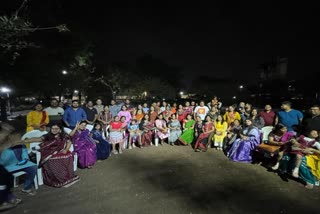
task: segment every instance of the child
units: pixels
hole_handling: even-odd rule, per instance
[[[136,119],[135,120],[134,118],[128,126],[129,136],[129,149],[135,148],[136,147],[134,143],[132,143],[132,139],[135,141],[137,137],[138,139],[139,144],[141,147],[141,133],[139,129],[139,126]],[[132,144],[132,147],[131,145]]]
[[[97,152],[97,158],[98,160],[102,160],[107,159],[110,155],[110,144],[104,138],[104,134],[102,130],[102,125],[99,123],[95,123],[95,124],[92,131],[91,132],[91,136],[94,140],[96,142]]]
[[[296,160],[295,167],[292,173],[292,176],[298,178],[299,176],[299,168],[301,164],[302,160],[302,156],[303,157],[306,155],[305,150],[308,148],[315,148],[318,150],[320,150],[320,143],[316,141],[319,136],[318,133],[319,132],[315,130],[311,130],[308,137],[306,137],[302,135],[297,139],[292,139],[290,142],[292,143],[291,150],[292,150],[291,153],[296,155]],[[311,154],[314,152],[311,152],[307,154]]]
[[[145,104],[144,102],[143,107],[143,112],[144,114],[148,114],[149,112],[149,108],[146,102]]]

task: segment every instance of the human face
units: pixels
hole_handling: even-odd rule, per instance
[[[245,107],[245,103],[244,102],[240,102],[239,106],[243,108]]]
[[[174,114],[171,115],[172,120],[175,120],[176,119],[176,115]]]
[[[202,107],[204,106],[204,102],[202,100],[200,103],[201,108]]]
[[[235,111],[234,110],[234,107],[233,106],[229,106],[228,110],[231,112]]]
[[[140,109],[138,109],[136,114],[142,114],[142,110]]]
[[[105,112],[109,111],[109,107],[107,106],[105,106],[104,109]]]
[[[286,133],[287,131],[287,127],[284,127],[280,129],[281,133]]]
[[[115,101],[113,100],[111,100],[111,105],[115,105]]]
[[[316,116],[320,114],[320,110],[319,107],[313,107],[310,109],[312,116]]]
[[[144,117],[144,119],[149,120],[149,115],[147,113]]]
[[[139,111],[140,110],[142,109],[142,105],[139,104],[138,107]]]
[[[201,118],[202,117],[197,116],[197,120],[198,122],[202,121]]]
[[[272,108],[271,105],[266,105],[265,108],[266,111],[271,111]]]
[[[252,114],[253,116],[257,116],[257,110],[255,108],[253,111],[252,109]]]
[[[57,107],[58,105],[58,101],[57,100],[53,100],[50,102],[52,108],[53,107]]]
[[[147,107],[147,103],[144,103],[143,106],[144,107],[146,108]]]
[[[290,108],[289,105],[285,104],[282,104],[281,107],[281,109],[286,110],[288,110]]]
[[[160,120],[163,119],[163,115],[161,113],[158,117]]]
[[[250,126],[252,123],[252,121],[248,120],[245,121],[245,122],[247,126]]]
[[[240,124],[239,120],[235,120],[234,123],[235,126],[241,125]]]
[[[125,122],[126,118],[127,117],[122,116],[120,120],[121,122]]]
[[[131,125],[135,125],[136,123],[133,119],[131,122]]]
[[[97,105],[101,105],[102,103],[102,102],[99,98],[96,102]]]
[[[89,101],[87,105],[89,106],[87,107],[93,107],[93,102],[91,101]]]
[[[190,120],[192,119],[192,117],[189,113],[189,115],[187,115],[187,119]]]
[[[180,104],[178,108],[181,109],[183,109],[183,106]]]
[[[100,130],[101,128],[100,124],[97,124],[95,127],[96,130]]]
[[[119,116],[115,116],[114,119],[115,122],[118,122],[119,120]]]
[[[42,111],[43,107],[42,104],[38,104],[35,106],[35,110],[38,111]]]
[[[210,116],[206,116],[206,121],[209,122],[211,121],[211,117]]]
[[[78,101],[74,101],[73,103],[72,101],[72,107],[74,108],[78,108],[79,106],[79,102]]]
[[[317,131],[316,130],[312,130],[309,135],[310,135],[310,137],[315,139],[319,137],[317,136],[319,136]]]
[[[189,107],[190,105],[189,101],[188,103],[187,101],[185,104],[186,107]]]
[[[150,111],[154,111],[154,107],[152,105],[150,108]]]
[[[56,135],[60,133],[61,131],[60,127],[56,125],[55,125],[51,127],[51,133],[54,135]]]
[[[218,121],[222,121],[222,116],[220,115],[218,115],[217,119]]]
[[[194,106],[195,104],[194,100],[193,102],[192,100],[191,105]]]
[[[127,107],[126,106],[122,106],[122,110],[125,111],[127,110]]]
[[[164,107],[168,105],[166,104],[168,103],[164,102],[162,104]]]
[[[125,102],[126,104],[130,104],[130,100],[127,99]]]
[[[86,128],[86,126],[87,124],[83,122],[83,123],[80,124],[79,127],[80,130],[85,130]]]

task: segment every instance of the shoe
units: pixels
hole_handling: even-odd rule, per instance
[[[278,170],[279,166],[279,162],[277,162],[272,168],[271,166],[272,170]]]
[[[123,153],[121,149],[119,152],[119,154],[122,154]]]
[[[28,195],[32,196],[36,195],[36,192],[32,189],[26,190],[24,189],[20,190],[24,193],[28,194]]]
[[[309,189],[313,189],[314,185],[310,183],[307,182],[305,186],[305,188]]]
[[[1,204],[0,205],[0,211],[3,211],[8,210],[12,208],[16,207],[16,205],[11,203],[5,202]]]
[[[113,151],[113,155],[114,153],[115,155],[119,153],[117,151]]]
[[[295,168],[292,173],[292,176],[296,178],[299,178],[299,168]]]
[[[129,148],[130,149],[132,149],[131,145]]]

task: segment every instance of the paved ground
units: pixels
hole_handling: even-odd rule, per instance
[[[205,153],[195,153],[188,147],[163,145],[159,147],[152,147],[141,149],[127,150],[121,155],[116,155],[105,161],[97,163],[93,169],[78,170],[77,174],[81,176],[81,181],[68,188],[56,189],[45,186],[41,186],[36,196],[25,196],[20,194],[24,201],[21,205],[8,213],[55,214],[86,213],[100,214],[105,213],[131,213],[154,213],[185,213],[189,214],[208,213],[319,213],[320,188],[309,190],[305,189],[302,184],[292,180],[284,182],[275,174],[258,165],[230,162],[220,151],[211,150]]]

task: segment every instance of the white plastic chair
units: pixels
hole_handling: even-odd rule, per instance
[[[78,156],[76,152],[75,153],[74,150],[73,144],[71,144],[69,151],[72,152],[74,152],[74,153],[73,157],[74,157],[73,165],[74,169],[75,172],[77,170],[77,166]],[[68,128],[65,127],[64,130],[65,133],[69,135],[70,134],[72,130]]]
[[[18,177],[22,176],[23,175],[27,173],[24,171],[19,171],[17,172],[16,172],[12,174],[14,178],[14,187],[18,187]],[[34,186],[37,191],[38,188],[38,183],[37,174],[34,179]]]
[[[264,142],[268,141],[268,137],[271,132],[272,131],[274,127],[272,126],[266,126],[261,129],[262,135],[262,142]]]
[[[27,139],[40,137],[48,133],[46,132],[48,131],[33,130],[29,132],[28,132],[23,135],[21,139],[23,140]],[[41,153],[35,150],[40,147],[39,146],[40,142],[32,142],[31,144],[30,142],[30,147],[28,151],[30,154],[31,152],[36,154],[36,164],[39,166],[40,161],[41,157]],[[42,170],[43,169],[39,168],[37,170],[37,177],[38,185],[43,185],[43,181]]]

